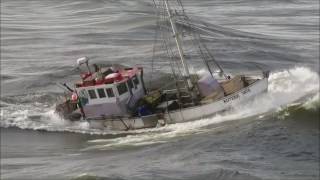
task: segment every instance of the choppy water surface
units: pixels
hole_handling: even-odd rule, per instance
[[[69,122],[59,118],[53,111],[56,102],[63,94],[55,84],[59,82],[72,82],[79,76],[75,68],[75,59],[82,56],[89,56],[94,63],[105,64],[139,65],[144,66],[148,75],[151,60],[156,17],[152,8],[152,1],[142,0],[94,0],[90,1],[78,0],[53,1],[45,0],[2,0],[1,6],[1,178],[6,179],[216,179],[220,180],[239,179],[319,179],[319,50],[319,2],[303,0],[255,1],[251,0],[233,1],[183,0],[186,10],[193,20],[193,24],[202,34],[207,45],[224,68],[230,72],[238,71],[248,61],[257,63],[271,71],[268,93],[229,111],[210,118],[152,129],[138,130],[130,132],[114,132],[89,129],[86,122]],[[168,71],[160,62],[156,62],[153,67],[159,72]]]

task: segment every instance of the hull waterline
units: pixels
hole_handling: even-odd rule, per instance
[[[244,88],[243,88],[236,92],[224,97],[219,100],[209,103],[191,107],[187,108],[182,108],[177,110],[166,112],[162,114],[156,114],[147,116],[132,118],[127,117],[125,118],[121,117],[109,119],[88,119],[91,128],[99,129],[122,130],[129,130],[145,128],[151,128],[156,127],[160,125],[178,123],[187,122],[209,117],[219,112],[227,110],[240,103],[248,101],[268,90],[268,78],[263,78]]]

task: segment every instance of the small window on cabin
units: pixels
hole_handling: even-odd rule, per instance
[[[135,85],[138,86],[139,84],[139,78],[138,80],[137,76],[135,76],[132,78]]]
[[[128,82],[128,85],[130,89],[133,89],[134,87],[133,83],[131,79],[130,79],[126,82]]]
[[[121,95],[127,92],[128,90],[126,84],[127,83],[120,83],[122,84],[118,84],[117,87],[119,94],[120,95]]]
[[[106,91],[109,98],[114,97],[114,93],[112,88],[106,88]]]
[[[96,99],[97,97],[96,93],[94,89],[90,89],[92,90],[88,90],[88,93],[90,97],[90,99]]]
[[[100,99],[101,98],[105,98],[106,96],[104,89],[97,89],[97,91]]]

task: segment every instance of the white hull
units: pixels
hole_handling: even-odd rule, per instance
[[[208,117],[213,115],[218,112],[229,109],[236,104],[249,100],[257,95],[267,91],[268,85],[268,78],[263,78],[244,88],[217,101],[210,103],[178,110],[167,112],[160,118],[156,115],[152,115],[147,117],[129,118],[123,118],[88,120],[91,128],[105,129],[104,128],[115,130],[126,130],[135,129],[156,127],[159,122],[164,122],[169,124],[174,123],[178,123],[190,121]]]
[[[181,111],[175,111],[165,115],[165,120],[169,123],[176,123],[189,121],[204,118],[212,115],[218,112],[229,109],[230,108],[234,105],[238,103],[246,101],[263,92],[267,90],[268,84],[267,78],[262,78],[264,79],[259,80],[251,85],[240,90],[223,98],[220,100],[210,103],[194,107],[181,109]]]

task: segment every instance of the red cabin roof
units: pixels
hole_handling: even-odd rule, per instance
[[[92,73],[86,72],[88,73],[82,73],[80,76],[82,80],[76,83],[75,82],[76,87],[85,87],[98,85],[105,84],[111,84],[115,82],[127,81],[130,77],[131,78],[143,70],[142,67],[136,67],[132,68],[127,68],[115,71],[114,71],[110,68],[101,68],[100,71]]]

